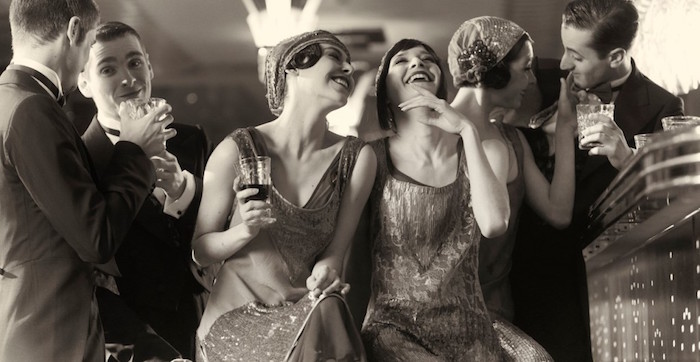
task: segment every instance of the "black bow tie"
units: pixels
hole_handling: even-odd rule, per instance
[[[104,131],[108,134],[115,135],[113,136],[119,137],[120,135],[120,131],[112,128],[107,127],[101,124],[100,124]]]
[[[579,88],[574,85],[573,90],[576,91],[584,90],[587,93],[596,95],[600,99],[602,103],[610,103],[613,99],[613,93],[618,92],[622,87],[622,85],[614,87],[611,86],[610,83],[604,83],[593,88],[583,89]]]
[[[7,68],[8,69],[21,71],[28,74],[41,83],[50,91],[60,106],[62,107],[66,104],[66,99],[64,95],[60,93],[58,87],[52,82],[42,73],[32,68],[21,65],[14,64],[10,64]]]

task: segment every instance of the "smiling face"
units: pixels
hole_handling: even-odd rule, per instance
[[[352,75],[354,70],[345,52],[333,45],[325,43],[321,43],[321,50],[322,54],[318,61],[311,67],[304,69],[291,69],[287,70],[287,82],[294,82],[294,87],[298,92],[302,92],[304,98],[323,100],[328,102],[330,108],[335,109],[344,106],[355,85]]]
[[[402,102],[419,95],[412,87],[412,85],[424,88],[434,94],[438,92],[441,80],[441,70],[436,60],[432,54],[422,46],[417,46],[404,50],[400,51],[393,56],[389,62],[389,66],[386,81],[387,93],[388,101],[392,104],[397,105]]]
[[[118,112],[119,104],[128,99],[135,98],[148,99],[151,95],[151,82],[153,75],[151,66],[138,38],[130,33],[123,36],[106,42],[97,42],[91,47],[89,59],[84,71],[80,74],[79,85],[82,94],[93,99],[98,109],[98,113],[117,120],[119,119]]]
[[[570,72],[573,77],[574,83],[580,88],[585,89],[594,87],[603,83],[611,81],[614,77],[612,74],[611,61],[610,56],[605,56],[601,57],[590,45],[592,41],[593,34],[591,30],[585,30],[562,24],[561,29],[561,39],[565,50],[560,63],[560,68]]]
[[[535,83],[535,77],[532,70],[533,52],[532,41],[525,41],[517,55],[508,65],[510,74],[510,79],[505,87],[500,89],[493,90],[493,102],[495,106],[499,106],[505,108],[514,109],[520,107],[522,100],[529,85]]]

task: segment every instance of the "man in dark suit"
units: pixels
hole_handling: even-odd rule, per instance
[[[559,65],[562,71],[568,72],[576,90],[584,99],[594,92],[603,103],[615,103],[614,119],[586,130],[584,142],[601,142],[600,146],[587,150],[576,150],[576,191],[571,225],[565,230],[559,231],[546,224],[529,209],[523,208],[521,222],[515,249],[511,280],[516,311],[515,324],[538,341],[558,361],[591,361],[587,289],[585,267],[581,250],[589,240],[585,239],[589,209],[633,154],[634,134],[653,132],[661,129],[660,121],[663,116],[683,114],[683,102],[651,81],[638,70],[628,51],[635,37],[638,23],[638,13],[631,0],[575,0],[566,5],[561,28],[562,42],[565,50]],[[535,157],[544,174],[551,177],[553,169],[552,145],[547,142],[546,131],[552,129],[557,119],[555,114],[543,127],[526,133]],[[556,74],[560,69],[540,70],[537,74]],[[541,88],[547,88],[549,84],[541,83],[547,76],[539,78]],[[543,100],[546,94],[558,94],[558,88],[550,92],[542,92]],[[554,82],[552,86],[557,87],[560,82]]]
[[[157,175],[156,187],[141,208],[115,258],[118,271],[112,269],[121,299],[103,289],[98,296],[107,342],[125,345],[134,344],[135,361],[155,357],[169,361],[175,357],[167,345],[145,344],[137,332],[155,342],[153,331],[171,345],[185,358],[194,359],[194,336],[206,301],[207,291],[197,280],[190,245],[202,191],[202,177],[209,150],[209,145],[204,133],[199,127],[173,123],[178,135],[168,141],[166,151],[152,159]],[[139,35],[131,26],[118,22],[109,22],[96,27],[96,42],[91,48],[89,60],[79,79],[79,88],[86,97],[93,99],[97,107],[97,114],[82,137],[95,164],[98,175],[108,172],[108,160],[113,154],[122,119],[119,114],[120,103],[133,98],[147,99],[151,98],[151,83],[154,73]],[[135,324],[124,329],[128,324],[124,322],[130,316]],[[139,320],[149,325],[152,329],[138,327]]]
[[[163,142],[175,133],[161,128],[173,120],[169,117],[158,123],[159,118],[171,109],[166,105],[141,119],[127,122],[110,158],[105,161],[110,170],[98,179],[80,136],[61,108],[64,90],[71,91],[76,87],[78,74],[85,64],[99,18],[97,6],[92,0],[57,1],[53,0],[12,0],[9,11],[13,45],[13,60],[0,77],[0,256],[0,361],[104,361],[104,341],[94,293],[93,263],[103,263],[112,257],[155,181],[155,172],[149,157],[163,152]]]

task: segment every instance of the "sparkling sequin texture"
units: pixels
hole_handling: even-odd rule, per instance
[[[309,306],[302,300],[298,303],[300,297],[306,293],[305,282],[317,257],[332,240],[343,190],[350,178],[360,150],[365,143],[355,137],[348,137],[341,151],[337,169],[332,169],[333,191],[329,198],[319,208],[301,208],[287,201],[273,186],[270,195],[272,210],[277,222],[267,227],[252,241],[226,261],[221,268],[205,311],[198,334],[204,337],[201,343],[209,362],[220,361],[282,361],[293,340],[288,338],[309,312]],[[256,149],[249,130],[237,130],[232,135],[243,157],[261,154]]]
[[[465,21],[454,34],[448,46],[448,63],[455,87],[465,82],[476,84],[480,82],[483,74],[491,69],[504,58],[521,37],[525,36],[531,41],[529,34],[519,26],[510,20],[491,16],[482,16]]]
[[[373,143],[378,162],[377,176],[370,200],[372,213],[371,220],[371,236],[374,243],[372,290],[374,302],[363,330],[363,339],[369,355],[380,361],[406,361],[433,360],[437,357],[447,361],[501,361],[503,354],[483,300],[477,274],[480,233],[473,216],[465,160],[462,154],[457,180],[450,185],[436,188],[398,180],[390,174],[384,140]]]

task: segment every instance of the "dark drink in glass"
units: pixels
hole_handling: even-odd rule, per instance
[[[267,201],[269,197],[269,191],[270,185],[264,184],[242,184],[240,189],[246,189],[253,188],[258,190],[258,193],[250,197],[246,198],[246,202],[250,200],[254,200]]]

